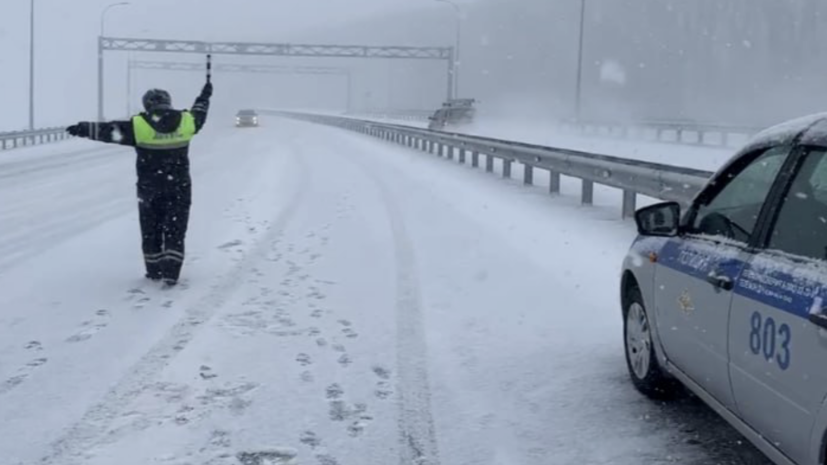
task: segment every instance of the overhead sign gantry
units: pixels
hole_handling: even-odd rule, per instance
[[[106,51],[174,53],[256,56],[339,58],[380,59],[417,60],[430,60],[445,61],[447,65],[447,94],[449,99],[453,98],[455,60],[455,51],[453,47],[380,46],[302,44],[280,43],[233,42],[213,42],[178,40],[142,39],[106,37],[99,37],[98,44],[98,118],[103,121],[104,57]]]

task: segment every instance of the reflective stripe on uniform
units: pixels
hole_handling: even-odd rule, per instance
[[[141,114],[132,118],[133,128],[137,147],[156,150],[169,150],[187,147],[196,132],[196,128],[194,116],[188,111],[183,111],[180,124],[173,132],[165,133],[159,132],[152,127]]]
[[[165,254],[161,253],[157,253],[155,254],[146,254],[144,255],[144,259],[146,263],[158,263],[163,260]]]

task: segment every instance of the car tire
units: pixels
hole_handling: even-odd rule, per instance
[[[649,317],[643,301],[641,292],[636,286],[629,290],[625,300],[626,306],[623,313],[624,319],[624,348],[627,367],[634,387],[640,392],[649,398],[661,400],[674,398],[680,387],[676,380],[665,373],[658,362],[653,340]]]

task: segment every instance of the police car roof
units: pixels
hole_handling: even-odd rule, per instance
[[[799,143],[806,145],[811,145],[827,147],[827,113],[818,113],[790,120],[765,129],[752,137],[741,152],[742,153],[750,152],[756,149],[773,145],[778,145],[790,142],[797,137],[801,136]]]

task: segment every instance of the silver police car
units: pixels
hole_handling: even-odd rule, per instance
[[[622,266],[621,294],[626,360],[633,384],[641,393],[654,398],[669,397],[679,382],[690,389],[778,465],[827,465],[825,454],[827,446],[827,113],[790,121],[758,134],[711,178],[688,206],[668,201],[640,209],[635,215],[639,234]]]

